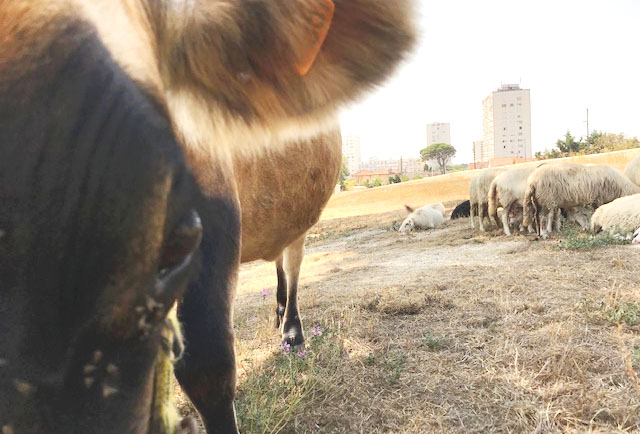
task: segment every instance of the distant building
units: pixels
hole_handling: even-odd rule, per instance
[[[359,169],[369,171],[391,170],[395,173],[412,175],[421,174],[424,172],[424,162],[419,158],[381,159],[375,158],[371,158],[366,162],[361,163]]]
[[[343,155],[346,159],[349,172],[351,176],[359,170],[361,162],[360,141],[360,137],[356,135],[350,134],[343,135],[342,151]]]
[[[442,143],[451,144],[450,131],[450,123],[432,123],[427,125],[427,146],[438,143]]]
[[[390,169],[383,169],[381,170],[361,170],[355,173],[353,176],[356,182],[356,184],[361,185],[365,184],[367,182],[372,182],[376,179],[380,179],[382,184],[388,184],[389,182],[388,178],[400,174],[400,173]]]
[[[478,162],[489,162],[490,166],[498,165],[491,162],[495,159],[496,163],[510,159],[514,161],[524,161],[532,159],[530,89],[522,89],[516,84],[505,84],[485,98],[483,102],[483,138],[479,151],[474,147],[474,155],[481,157]]]

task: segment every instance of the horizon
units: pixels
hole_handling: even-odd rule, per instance
[[[340,112],[342,134],[355,134],[360,137],[362,161],[377,158],[416,158],[426,145],[426,124],[438,122],[451,123],[451,144],[458,150],[451,164],[473,163],[472,142],[482,138],[482,100],[502,84],[513,83],[531,92],[532,153],[550,149],[569,131],[578,139],[586,135],[586,110],[589,109],[589,132],[623,133],[628,137],[640,136],[640,82],[636,76],[640,61],[632,51],[631,41],[636,40],[635,27],[640,19],[640,0],[614,0],[610,2],[567,0],[560,4],[547,0],[531,4],[522,0],[496,0],[482,3],[460,0],[445,3],[423,0],[419,4],[419,29],[421,36],[413,53],[398,70],[391,80],[362,102]]]

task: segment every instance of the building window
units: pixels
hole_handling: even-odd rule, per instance
[[[522,130],[522,126],[520,126],[519,129]]]
[[[512,103],[511,102],[510,107],[513,107],[515,105]]]
[[[506,104],[502,104],[502,106],[504,109],[507,105]]]

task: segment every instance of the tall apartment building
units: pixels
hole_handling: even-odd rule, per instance
[[[356,135],[350,134],[344,134],[342,141],[342,152],[347,161],[347,165],[349,172],[351,176],[359,170],[360,170],[361,159],[360,142],[360,137]]]
[[[485,98],[483,102],[483,139],[480,154],[483,161],[500,158],[532,158],[530,89],[521,89],[518,84],[505,84]]]
[[[435,123],[427,124],[427,146],[437,143],[442,143],[451,144],[450,131],[450,123],[439,123]]]

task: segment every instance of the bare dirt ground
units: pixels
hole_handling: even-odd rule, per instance
[[[241,266],[235,315],[239,369],[238,407],[241,432],[324,433],[481,433],[640,432],[640,249],[629,246],[607,246],[585,251],[559,250],[558,240],[538,241],[532,236],[505,237],[497,230],[489,234],[472,234],[468,219],[446,222],[442,228],[402,237],[393,230],[404,217],[404,211],[374,215],[322,221],[311,230],[301,274],[300,305],[310,354],[299,358],[281,355],[279,336],[274,327],[276,270],[272,263],[256,262]],[[321,341],[308,330],[319,325],[327,340]],[[282,395],[273,395],[275,390],[286,390]]]

